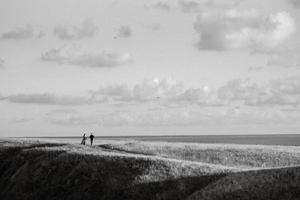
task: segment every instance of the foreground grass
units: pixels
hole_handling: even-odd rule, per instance
[[[300,167],[286,167],[288,168],[272,169],[268,169],[253,171],[242,172],[228,175],[229,176],[224,177],[208,186],[201,189],[189,197],[188,196],[187,200],[231,200],[235,199],[252,200],[259,200],[263,199],[268,200],[295,200],[300,199]]]
[[[32,141],[15,140],[13,141],[0,141],[0,199],[75,199],[96,199],[119,200],[140,199],[151,200],[168,199],[172,200],[186,199],[190,200],[199,199],[226,199],[230,200],[241,199],[300,199],[300,167],[295,166],[299,161],[299,149],[295,147],[238,146],[240,145],[182,144],[138,142],[134,141],[102,141],[101,145],[93,147],[70,144],[55,143]],[[277,168],[264,169],[257,167],[274,166]],[[285,164],[285,168],[278,167]],[[275,160],[282,159],[286,156],[285,160]],[[228,156],[226,160],[223,156]]]
[[[132,154],[108,151],[99,147],[92,147],[70,144],[35,143],[11,142],[6,142],[1,144],[0,153],[0,199],[114,199],[182,199],[212,182],[215,181],[229,173],[237,171],[239,169],[196,162],[183,161],[139,154]]]
[[[102,146],[111,149],[115,149],[130,152],[142,152],[142,153],[183,160],[196,161],[227,166],[245,168],[269,168],[291,166],[295,166],[300,165],[300,147],[282,146],[247,145],[225,144],[203,144],[181,143],[155,142],[125,141],[121,141],[117,142],[111,142],[108,144],[102,144]]]

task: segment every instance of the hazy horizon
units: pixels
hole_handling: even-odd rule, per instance
[[[99,136],[154,135],[198,135],[271,134],[300,134],[300,40],[299,36],[300,10],[300,1],[294,0],[157,0],[153,1],[111,0],[83,0],[46,0],[34,1],[0,0],[0,137],[45,136],[70,136],[93,132]]]

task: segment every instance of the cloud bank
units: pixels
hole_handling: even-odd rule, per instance
[[[271,80],[264,85],[260,85],[252,83],[246,80],[237,79],[230,81],[226,84],[218,89],[218,95],[220,99],[226,100],[230,102],[239,101],[245,105],[252,106],[266,106],[277,105],[282,106],[287,105],[296,106],[300,105],[300,77],[290,77],[283,79],[277,79]]]
[[[234,105],[238,104],[246,106],[296,106],[300,105],[300,77],[295,76],[282,79],[273,79],[264,84],[255,84],[248,80],[238,79],[231,80],[216,90],[211,89],[207,86],[192,88],[187,88],[177,81],[173,79],[161,79],[155,78],[151,80],[146,80],[131,87],[124,84],[101,87],[97,90],[90,91],[84,95],[78,96],[64,95],[60,95],[48,93],[36,94],[18,94],[2,97],[2,100],[6,100],[13,103],[25,103],[53,105],[68,105],[73,106],[95,104],[108,104],[115,105],[120,104],[127,105],[134,104],[139,105],[151,103],[165,107],[182,107],[189,106],[212,107],[210,108]]]
[[[95,99],[104,100],[111,102],[135,102],[140,103],[155,102],[169,106],[173,105],[188,104],[192,104],[204,106],[218,106],[222,104],[214,95],[207,86],[195,88],[185,88],[182,84],[175,80],[170,78],[164,79],[155,78],[151,80],[146,80],[139,84],[137,84],[132,87],[131,88],[125,85],[116,85],[107,87],[103,87],[96,91],[93,91],[91,94]]]
[[[178,105],[191,104],[203,106],[219,106],[221,105],[214,93],[213,94],[207,86],[195,88],[184,88],[182,84],[172,78],[164,79],[155,78],[153,79],[144,81],[131,87],[124,84],[122,85],[110,85],[105,87],[101,87],[97,90],[93,90],[84,95],[80,96],[61,95],[49,93],[33,94],[20,94],[8,95],[1,100],[6,100],[13,103],[17,103],[55,105],[68,105],[73,106],[91,104],[102,104],[106,103],[111,104],[123,104],[132,103],[141,104],[155,102],[159,104],[168,106],[173,105]]]

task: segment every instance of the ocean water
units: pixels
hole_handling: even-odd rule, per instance
[[[198,136],[193,135],[159,136],[95,136],[95,145],[103,140],[130,140],[151,141],[156,141],[175,142],[198,143],[216,143],[239,144],[250,144],[273,145],[281,145],[296,146],[300,146],[300,134],[291,134],[287,135],[196,135]],[[43,137],[43,139],[52,140],[57,140],[75,143],[80,143],[82,137],[78,136],[79,137]]]

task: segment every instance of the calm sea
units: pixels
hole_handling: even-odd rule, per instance
[[[199,143],[218,143],[241,144],[251,144],[274,145],[285,145],[300,146],[300,134],[291,134],[287,135],[197,135],[199,136],[191,135],[185,136],[181,135],[171,136],[101,136],[95,137],[95,143],[97,143],[101,140],[129,140],[152,141],[159,141],[176,142]],[[81,137],[43,137],[43,139],[48,139],[76,142],[80,143]]]

